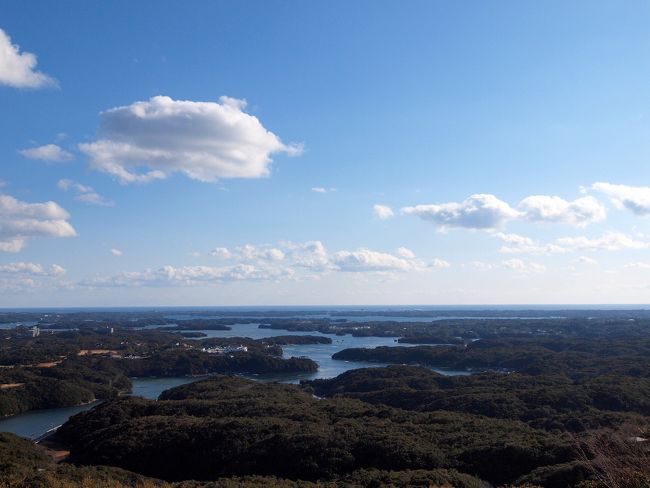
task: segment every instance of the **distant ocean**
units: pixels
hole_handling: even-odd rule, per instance
[[[477,304],[475,305],[363,305],[299,306],[144,306],[122,307],[35,307],[21,308],[0,307],[0,312],[29,312],[44,313],[51,312],[55,313],[76,312],[117,312],[198,311],[225,312],[230,313],[235,312],[241,313],[252,312],[258,314],[265,311],[274,312],[298,312],[313,313],[322,312],[329,313],[352,312],[380,312],[384,311],[393,313],[400,312],[425,312],[430,311],[434,314],[441,311],[501,311],[539,310],[544,311],[567,310],[650,310],[650,304],[519,304],[515,305],[503,304],[497,305]]]

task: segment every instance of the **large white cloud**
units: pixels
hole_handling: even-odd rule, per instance
[[[595,198],[588,196],[569,201],[556,196],[536,195],[523,199],[516,208],[492,194],[475,194],[460,202],[451,202],[440,204],[429,204],[403,207],[400,213],[408,215],[415,215],[425,220],[433,222],[443,231],[453,227],[484,230],[493,230],[502,228],[507,221],[518,220],[526,220],[539,222],[562,223],[583,227],[591,223],[602,221],[606,218],[605,208]]]
[[[64,162],[74,159],[73,155],[56,144],[47,144],[41,146],[20,150],[18,151],[23,157],[50,162]]]
[[[526,219],[534,221],[557,223],[565,223],[580,226],[585,226],[591,223],[602,221],[606,218],[606,211],[603,205],[594,198],[590,196],[583,197],[572,201],[568,201],[557,196],[535,195],[526,198],[520,202],[519,207]]]
[[[0,84],[6,85],[18,88],[38,88],[56,84],[55,80],[42,72],[36,71],[37,59],[34,54],[27,52],[21,52],[19,46],[12,44],[11,39],[5,31],[0,28]]]
[[[69,222],[70,215],[57,203],[50,201],[42,203],[27,203],[8,195],[0,194],[0,251],[11,252],[16,252],[21,250],[29,239],[41,237],[68,237],[77,235],[75,230]]]
[[[375,251],[365,248],[354,251],[340,251],[333,255],[332,261],[335,267],[341,271],[352,272],[385,272],[400,271],[421,270],[424,266],[421,262],[411,257],[410,258],[397,256],[392,254]]]
[[[507,221],[518,217],[520,213],[505,202],[490,194],[475,194],[461,202],[455,202],[404,207],[400,210],[404,214],[418,216],[425,220],[432,221],[443,229],[450,227],[461,227],[473,229],[488,229],[497,228]]]
[[[300,154],[301,146],[284,144],[280,138],[265,128],[256,117],[245,112],[246,101],[221,96],[220,103],[176,100],[165,96],[156,96],[146,101],[142,101],[108,110],[102,113],[97,141],[79,145],[79,148],[89,156],[94,169],[113,175],[123,183],[146,182],[167,177],[170,173],[179,172],[192,179],[209,182],[225,178],[256,178],[266,176],[270,173],[271,156],[276,153]]]
[[[618,208],[626,208],[638,215],[650,215],[650,187],[635,186],[631,186],[619,184],[613,184],[605,182],[597,182],[592,185],[593,190],[599,191],[607,195]]]

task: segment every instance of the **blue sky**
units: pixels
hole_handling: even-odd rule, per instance
[[[246,1],[147,2],[9,1],[0,10],[0,273],[0,306],[364,304],[647,303],[650,235],[650,113],[650,5],[646,2],[528,2]]]

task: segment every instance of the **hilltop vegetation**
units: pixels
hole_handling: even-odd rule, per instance
[[[623,423],[637,421],[640,416],[650,415],[650,379],[607,376],[589,379],[583,382],[576,382],[562,375],[534,376],[523,374],[486,373],[467,376],[443,376],[426,368],[410,366],[391,366],[384,368],[372,368],[351,370],[335,378],[305,382],[317,396],[354,398],[373,404],[382,404],[419,412],[450,411],[477,414],[488,417],[521,421],[533,427],[551,431],[583,432],[588,429],[619,426]]]
[[[297,481],[270,476],[238,476],[222,478],[212,481],[194,481],[168,482],[144,476],[118,468],[103,466],[77,466],[66,463],[55,463],[49,451],[26,440],[7,433],[0,433],[0,488],[240,488],[244,487],[255,488],[336,488],[340,487],[353,488],[388,486],[399,488],[409,488],[415,486],[441,486],[459,488],[488,488],[487,484],[471,476],[445,469],[392,471],[370,470],[357,470],[346,476],[329,482],[314,483],[302,480]]]
[[[59,430],[55,438],[71,448],[70,461],[87,465],[109,465],[172,481],[186,479],[213,480],[226,476],[256,475],[313,481],[338,479],[360,469],[405,470],[455,469],[493,483],[511,482],[539,467],[569,462],[575,457],[568,438],[529,427],[522,423],[452,412],[415,412],[343,398],[320,400],[292,385],[266,384],[235,377],[218,377],[174,388],[162,394],[159,402],[137,398],[117,399],[74,417]]]

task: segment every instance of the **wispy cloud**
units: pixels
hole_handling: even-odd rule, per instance
[[[502,262],[502,265],[506,268],[517,272],[526,274],[531,273],[541,273],[547,270],[544,265],[537,263],[523,260],[519,259],[510,259]]]
[[[625,249],[645,249],[650,247],[650,243],[638,240],[619,232],[607,232],[598,237],[576,236],[572,236],[557,238],[553,242],[545,244],[541,244],[531,238],[515,234],[508,234],[497,232],[492,234],[504,243],[504,246],[500,248],[500,252],[508,253],[544,254],[565,253],[583,251],[617,251]]]
[[[352,251],[342,250],[331,254],[320,241],[310,241],[302,243],[285,242],[274,246],[247,244],[230,249],[223,247],[216,247],[209,254],[223,261],[217,266],[212,265],[194,266],[165,266],[138,271],[128,271],[84,281],[81,285],[94,287],[111,286],[193,286],[203,284],[222,284],[240,281],[258,281],[301,280],[317,278],[334,273],[347,273],[383,275],[390,277],[393,273],[420,272],[431,270],[448,268],[451,264],[441,259],[436,259],[429,264],[417,258],[413,252],[401,246],[394,254],[363,248]]]
[[[110,207],[115,206],[116,203],[103,197],[95,191],[92,187],[67,179],[62,179],[57,182],[57,187],[65,191],[74,190],[77,194],[75,200],[94,205]]]
[[[73,160],[74,156],[69,152],[64,150],[59,146],[55,144],[46,144],[38,147],[23,149],[18,151],[24,158],[39,160],[49,162],[64,162]]]

